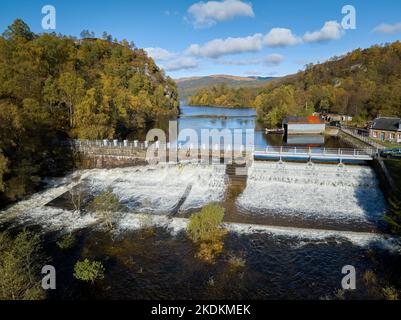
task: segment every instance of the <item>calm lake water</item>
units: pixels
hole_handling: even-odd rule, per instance
[[[332,136],[315,135],[303,136],[293,136],[286,139],[283,135],[271,134],[266,134],[265,129],[256,119],[256,110],[249,108],[221,108],[197,106],[188,106],[182,103],[180,116],[177,120],[179,130],[190,129],[195,129],[200,137],[202,129],[217,130],[223,130],[228,129],[232,131],[236,129],[240,129],[244,131],[243,138],[243,143],[246,143],[245,130],[254,130],[254,144],[259,147],[274,146],[311,146],[315,147],[340,148],[349,147],[346,143],[341,141],[337,138]]]
[[[286,138],[282,135],[273,134],[265,135],[265,129],[256,119],[256,110],[252,108],[222,108],[198,106],[187,106],[185,102],[181,102],[180,115],[175,119],[170,119],[177,121],[178,132],[182,132],[183,136],[178,139],[179,143],[185,143],[189,141],[185,134],[184,130],[189,129],[195,130],[197,134],[199,143],[200,143],[202,130],[216,130],[220,131],[228,129],[233,134],[235,130],[242,130],[242,144],[253,144],[259,147],[274,146],[303,146],[335,148],[346,148],[350,146],[335,136],[319,135],[298,136],[296,135]],[[159,120],[153,127],[162,129],[168,135],[169,120]],[[247,139],[246,134],[247,130],[252,132],[252,139]],[[140,137],[143,140],[146,136],[146,132],[143,132]]]

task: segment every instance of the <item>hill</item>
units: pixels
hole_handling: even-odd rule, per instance
[[[309,115],[316,111],[321,112],[327,112],[352,115],[357,124],[362,124],[379,116],[401,117],[401,42],[398,41],[390,44],[378,45],[365,49],[357,49],[345,55],[332,58],[324,63],[307,65],[306,69],[296,74],[272,80],[259,87],[235,89],[224,86],[214,86],[200,89],[188,99],[189,103],[195,105],[226,106],[252,106],[256,108],[259,120],[267,126],[272,127],[279,126],[286,115]]]
[[[68,150],[63,149],[60,141],[67,138],[90,139],[100,139],[123,138],[128,134],[144,127],[161,115],[177,114],[179,105],[176,85],[172,79],[166,76],[144,50],[135,47],[127,41],[111,41],[111,35],[101,39],[78,39],[71,37],[53,34],[34,34],[26,23],[18,19],[0,35],[0,208],[2,203],[16,200],[33,191],[41,183],[41,177],[61,174],[63,169],[69,170],[71,155]]]
[[[218,85],[224,84],[232,88],[251,88],[263,86],[265,84],[275,78],[271,77],[243,77],[228,75],[209,75],[211,76],[197,77],[191,77],[185,78],[175,79],[178,87],[178,93],[181,100],[187,100],[189,96],[193,95],[201,89],[209,87],[213,85]]]
[[[342,56],[336,56],[321,64],[308,64],[306,70],[274,81],[264,87],[254,101],[254,106],[257,108],[259,119],[269,125],[273,126],[280,123],[283,117],[289,114],[320,112],[327,112],[352,115],[356,124],[362,124],[379,116],[401,117],[401,42],[396,42],[383,45],[376,45],[366,49],[357,49]]]

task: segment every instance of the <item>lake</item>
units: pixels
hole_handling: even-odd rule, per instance
[[[220,132],[223,130],[229,130],[233,136],[235,130],[242,130],[242,144],[253,144],[258,147],[277,146],[297,146],[310,147],[343,148],[351,147],[347,143],[335,136],[323,135],[297,135],[286,137],[281,134],[265,134],[265,128],[256,120],[256,110],[251,108],[225,108],[198,106],[187,106],[185,102],[181,102],[180,113],[178,117],[170,120],[177,121],[178,132],[184,133],[184,135],[178,139],[178,143],[185,143],[190,140],[185,135],[185,130],[188,129],[194,130],[198,137],[198,143],[200,143],[202,130],[217,130]],[[162,129],[168,136],[168,120],[164,119],[157,122],[153,127]],[[252,132],[252,139],[246,137],[246,131]],[[140,138],[145,139],[146,133],[143,132]]]

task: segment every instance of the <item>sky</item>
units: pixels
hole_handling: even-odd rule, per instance
[[[241,76],[281,76],[294,73],[303,69],[306,64],[322,62],[334,56],[339,56],[358,48],[366,48],[374,45],[401,40],[401,1],[395,0],[279,0],[216,0],[212,1],[182,0],[116,0],[112,1],[96,0],[49,0],[45,1],[31,0],[0,0],[0,33],[17,18],[23,19],[35,33],[54,32],[78,37],[83,29],[95,32],[99,38],[105,30],[114,37],[120,40],[134,41],[137,47],[144,48],[171,77],[176,78],[217,74],[227,74]],[[42,29],[42,8],[46,5],[52,5],[56,11],[56,30],[46,30]],[[348,6],[346,12],[342,13],[344,6]]]

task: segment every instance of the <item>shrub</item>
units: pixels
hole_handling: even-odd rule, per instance
[[[243,257],[239,256],[234,256],[236,255],[232,254],[229,256],[228,263],[229,265],[231,270],[234,271],[238,271],[244,269],[246,265],[246,261]]]
[[[392,287],[386,287],[382,289],[382,291],[384,299],[389,300],[399,300],[399,298],[398,293],[396,289]]]
[[[28,231],[24,230],[13,239],[6,233],[0,233],[0,300],[36,300],[45,298],[45,294],[41,286],[39,277],[41,268],[45,263],[46,259],[41,252],[41,241],[39,236]]]
[[[214,257],[223,251],[224,245],[222,240],[226,233],[226,232],[221,226],[224,215],[224,208],[216,204],[211,204],[200,210],[202,211],[191,216],[187,231],[188,236],[199,248],[197,255],[200,259],[207,261],[213,261]]]
[[[224,208],[216,204],[210,204],[202,209],[201,212],[195,214],[191,216],[190,221],[188,227],[188,235],[192,241],[196,243],[209,242],[213,242],[222,238],[225,233],[221,226],[224,216]]]
[[[100,280],[104,278],[104,274],[105,270],[103,265],[101,262],[97,261],[91,261],[87,259],[83,260],[85,261],[77,261],[74,267],[74,277],[79,280],[89,282],[89,281],[93,283],[97,280]]]
[[[71,234],[70,234],[60,238],[56,243],[58,247],[62,250],[68,250],[72,248],[75,245],[76,239],[75,235]]]
[[[117,196],[113,193],[111,189],[107,189],[109,190],[103,192],[94,198],[90,206],[89,205],[90,210],[94,211],[100,218],[104,220],[107,226],[111,229],[113,228],[113,213],[119,212],[119,211],[123,210],[123,206],[120,202]]]
[[[377,284],[377,280],[376,276],[373,271],[369,270],[364,273],[363,278],[364,281],[367,286],[375,286]]]

